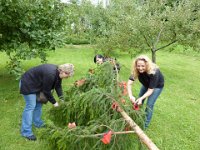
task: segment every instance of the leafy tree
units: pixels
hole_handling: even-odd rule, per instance
[[[168,1],[162,1],[152,0],[154,1],[149,1],[143,4],[141,7],[142,12],[138,12],[138,15],[135,28],[138,29],[140,35],[138,41],[145,43],[151,49],[153,62],[156,62],[156,51],[157,51],[171,45],[172,44],[177,42],[180,44],[188,46],[188,45],[196,48],[199,46],[198,44],[200,32],[196,28],[196,24],[200,24],[200,19],[198,15],[199,11],[195,11],[200,5],[193,1],[184,0],[182,1],[177,1],[169,3]]]
[[[72,13],[74,14],[73,22],[70,23],[74,26],[70,32],[71,38],[75,37],[88,39],[90,44],[94,45],[98,44],[98,43],[103,45],[107,43],[101,43],[102,39],[109,37],[110,37],[111,33],[115,32],[116,24],[115,17],[117,17],[116,13],[115,15],[116,10],[106,9],[101,5],[94,6],[89,2],[87,0],[83,0],[80,5],[74,5],[74,8]],[[104,55],[109,56],[110,54],[109,50],[108,52],[104,51]],[[114,13],[109,12],[111,11],[114,12]]]
[[[200,5],[196,0],[191,1],[187,0],[173,1],[174,0],[168,1],[164,0],[162,1],[156,0],[136,1],[132,1],[130,0],[120,1],[117,0],[112,2],[111,6],[107,8],[109,13],[109,19],[115,22],[111,25],[115,25],[109,34],[109,35],[103,37],[98,44],[99,48],[103,50],[112,50],[118,48],[126,51],[131,49],[130,53],[135,54],[144,50],[150,49],[152,53],[152,58],[155,63],[156,61],[156,51],[164,48],[174,43],[178,43],[184,45],[191,46],[195,48],[199,48],[199,41],[200,31],[198,30],[198,26],[200,22],[199,13],[200,13],[199,9]],[[134,47],[134,51],[132,50]]]
[[[63,43],[66,26],[67,19],[66,14],[66,9],[65,5],[61,3],[57,0],[14,0],[10,1],[6,0],[0,0],[0,33],[1,37],[0,38],[0,50],[6,52],[10,59],[9,67],[12,71],[11,72],[18,76],[23,72],[20,65],[21,60],[26,60],[37,57],[41,58],[42,62],[46,61],[46,51],[50,49],[53,50],[56,46],[60,46]]]
[[[103,8],[103,6],[99,5],[95,6],[90,3],[91,2],[86,1],[82,1],[81,5],[78,8],[79,19],[75,22],[76,30],[76,32],[77,30],[79,35],[80,34],[84,35],[85,34],[88,39],[89,39],[91,44],[96,44],[99,38],[103,37],[108,35],[109,33],[110,26],[112,26],[112,23],[109,18],[110,17],[108,14],[108,10]]]
[[[88,28],[87,19],[86,21],[84,15],[85,13],[82,5],[75,1],[71,1],[71,3],[66,5],[68,11],[67,24],[66,43],[69,44],[87,44],[89,43]]]

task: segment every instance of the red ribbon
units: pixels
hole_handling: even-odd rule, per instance
[[[109,144],[111,140],[112,131],[110,131],[104,134],[102,139],[100,140],[105,144]]]
[[[139,105],[135,104],[133,104],[133,109],[135,110],[139,110]]]

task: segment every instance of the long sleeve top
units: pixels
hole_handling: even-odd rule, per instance
[[[32,68],[27,71],[22,75],[21,80],[21,84],[20,93],[25,95],[32,94],[36,93],[43,92],[49,101],[53,104],[57,103],[51,91],[54,89],[55,89],[58,96],[58,97],[62,97],[63,95],[62,87],[61,85],[62,81],[60,77],[59,76],[59,72],[56,65],[50,64],[44,64]]]

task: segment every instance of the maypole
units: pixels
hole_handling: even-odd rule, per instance
[[[120,112],[122,116],[133,130],[137,135],[141,141],[141,142],[145,144],[149,150],[159,150],[158,148],[152,141],[144,132],[131,118],[126,112],[122,110],[121,112],[120,110]]]
[[[126,82],[122,82],[118,81],[118,73],[113,72],[113,65],[109,63],[104,63],[96,68],[89,70],[86,76],[75,82],[71,88],[66,91],[64,102],[60,103],[59,107],[50,109],[49,122],[46,129],[42,129],[41,135],[41,139],[47,140],[52,149],[69,150],[73,150],[80,149],[85,150],[89,149],[116,150],[120,149],[127,150],[134,148],[139,150],[138,140],[143,143],[151,150],[159,150],[156,146],[141,129],[139,125],[143,126],[143,110],[133,110],[132,104],[127,96],[126,86]]]

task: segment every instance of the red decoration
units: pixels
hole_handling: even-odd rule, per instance
[[[139,105],[135,104],[133,104],[133,109],[135,110],[139,110]]]
[[[73,123],[69,123],[68,126],[69,129],[75,128],[76,127],[76,123],[74,121]]]
[[[89,73],[92,74],[94,74],[95,70],[94,72],[94,69],[89,69]]]
[[[122,98],[120,98],[121,103],[124,104],[126,103],[126,100]]]
[[[113,102],[112,105],[112,109],[115,110],[116,110],[119,105],[117,102]]]
[[[110,131],[104,134],[102,139],[100,140],[105,144],[109,144],[111,140],[112,131]]]
[[[86,79],[82,79],[75,81],[74,85],[75,83],[75,86],[79,87],[83,85],[85,83]]]
[[[120,88],[122,89],[122,93],[124,96],[128,94],[127,87],[127,83],[124,81],[123,81],[119,83]]]
[[[122,110],[117,102],[113,102],[111,107],[113,108],[111,109],[118,111],[116,112],[121,112]]]

